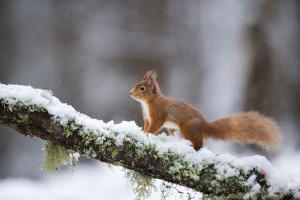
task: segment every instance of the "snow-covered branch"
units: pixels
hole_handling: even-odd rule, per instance
[[[299,198],[300,194],[299,190],[300,186],[283,178],[280,172],[267,161],[264,157],[258,156],[237,159],[228,154],[216,155],[204,148],[197,152],[193,149],[188,141],[164,135],[157,136],[144,134],[141,129],[133,122],[123,122],[116,125],[113,121],[106,123],[89,117],[76,111],[73,107],[62,103],[48,91],[33,88],[28,86],[8,85],[0,84],[0,123],[16,130],[22,134],[36,137],[54,142],[64,147],[104,162],[122,166],[149,176],[188,187],[200,192],[209,197],[220,197],[226,199],[294,199]]]

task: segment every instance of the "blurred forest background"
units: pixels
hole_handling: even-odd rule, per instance
[[[142,78],[143,74],[148,70],[153,69],[159,73],[159,81],[165,94],[187,101],[197,106],[210,121],[237,112],[248,110],[257,110],[274,118],[279,121],[283,135],[282,149],[274,153],[268,153],[254,147],[208,140],[205,145],[218,154],[228,152],[240,155],[262,154],[273,160],[285,153],[300,151],[300,4],[299,0],[230,0],[226,1],[210,0],[173,1],[109,0],[86,1],[78,0],[1,0],[0,5],[0,82],[4,83],[21,84],[51,90],[62,101],[74,106],[79,111],[102,120],[119,122],[125,120],[134,120],[142,126],[140,105],[128,97],[128,92],[132,85]],[[37,139],[28,139],[2,126],[0,130],[0,178],[17,177],[37,178],[41,176],[40,168],[42,160],[42,141]]]

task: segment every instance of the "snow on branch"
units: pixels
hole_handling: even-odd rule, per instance
[[[133,122],[125,121],[117,124],[112,121],[106,123],[100,120],[93,119],[76,111],[73,107],[60,102],[50,91],[35,89],[29,86],[9,85],[0,84],[0,123],[10,127],[22,134],[36,137],[53,142],[69,149],[99,160],[133,170],[149,176],[191,188],[202,193],[208,197],[217,197],[221,199],[294,199],[300,198],[300,185],[284,179],[283,175],[262,156],[255,156],[238,159],[228,154],[216,155],[205,148],[196,152],[188,141],[163,134],[159,136],[147,135]]]

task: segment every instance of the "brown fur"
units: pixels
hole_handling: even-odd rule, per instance
[[[144,132],[149,133],[158,134],[165,122],[172,122],[178,126],[183,137],[191,141],[197,151],[199,149],[203,146],[203,138],[209,138],[234,141],[242,143],[253,143],[268,149],[273,149],[279,146],[280,135],[277,124],[272,120],[256,112],[243,113],[234,115],[230,117],[218,120],[214,122],[210,123],[204,118],[198,109],[191,105],[182,101],[172,98],[163,95],[156,79],[157,75],[154,71],[150,71],[145,74],[144,79],[135,85],[130,91],[130,96],[136,100],[145,102],[149,109],[149,116],[147,116],[147,112],[143,109],[144,125]],[[174,129],[169,127],[170,132],[173,133]]]
[[[216,121],[211,123],[212,131],[207,134],[206,137],[217,139],[227,140],[234,141],[242,143],[254,143],[264,148],[269,149],[275,149],[279,147],[280,135],[277,124],[271,119],[260,114],[256,112],[250,112],[244,113],[236,114],[230,117],[222,119]]]

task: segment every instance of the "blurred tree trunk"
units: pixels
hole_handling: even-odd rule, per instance
[[[295,111],[294,119],[295,119],[297,125],[298,131],[298,135],[297,133],[298,139],[298,148],[300,148],[300,139],[299,141],[300,135],[300,102],[299,104],[300,98],[300,49],[300,1],[298,0],[294,0],[294,2],[296,9],[296,15],[294,20],[296,20],[296,26],[297,28],[296,33],[294,38],[292,38],[296,40],[295,41],[294,45],[291,50],[296,52],[293,54],[296,59],[293,68],[296,70],[292,70],[294,78],[296,73],[297,74],[296,78],[294,80],[291,88],[289,94],[293,95],[292,102],[292,107],[296,109],[290,109]]]
[[[14,69],[13,57],[14,51],[13,53],[14,47],[14,40],[12,32],[13,32],[12,28],[10,12],[11,1],[7,0],[2,0],[0,7],[0,82],[6,83],[11,78],[9,78]],[[0,178],[6,177],[9,167],[6,162],[1,162],[6,160],[7,160],[8,156],[7,150],[10,144],[11,135],[9,134],[10,130],[3,128],[5,127],[0,127],[0,157],[1,163],[0,168]]]
[[[277,5],[276,1],[268,0],[264,0],[260,2],[258,14],[255,21],[248,29],[246,36],[247,43],[248,47],[249,71],[247,87],[246,91],[245,108],[247,110],[257,110],[261,112],[270,116],[277,116],[279,111],[279,67],[276,61],[276,58],[273,51],[269,33],[268,26],[276,14]]]
[[[276,15],[277,11],[278,2],[270,0],[258,1],[258,14],[254,19],[254,23],[248,27],[246,34],[246,40],[248,60],[248,79],[246,85],[244,108],[247,112],[253,110],[258,111],[269,116],[277,118],[279,117],[280,109],[280,92],[279,85],[280,87],[279,79],[280,67],[277,62],[271,39],[271,35],[270,24]],[[261,154],[267,154],[255,146],[251,146],[247,148],[254,149]],[[245,147],[237,147],[237,149]],[[269,152],[267,156],[270,156]]]
[[[11,16],[10,18],[9,12],[11,1],[7,0],[3,0],[2,2],[1,0],[0,11],[0,28],[1,26],[0,35],[0,82],[9,80],[10,73],[13,71],[14,66],[12,62],[14,41],[12,31]]]

